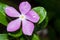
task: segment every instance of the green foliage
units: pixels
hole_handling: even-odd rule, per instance
[[[23,37],[19,39],[21,40],[26,40],[23,38]]]
[[[44,21],[40,24],[36,24],[35,27],[35,31],[34,29],[35,32],[41,30],[41,29],[45,29],[47,27],[48,21],[48,17],[46,17]]]
[[[26,36],[22,35],[20,38],[20,40],[40,40],[40,37],[36,34],[31,35],[33,36]]]
[[[0,40],[8,40],[8,35],[6,34],[0,34]]]
[[[6,26],[8,23],[6,19],[6,15],[5,14],[4,9],[7,5],[0,3],[0,23]]]
[[[40,40],[39,36],[35,34],[33,34],[32,39],[33,40]]]
[[[22,30],[21,28],[18,32],[10,33],[7,34],[9,35],[16,38],[16,37],[20,37],[22,34]]]
[[[23,37],[24,36],[20,37],[20,40],[27,40]]]

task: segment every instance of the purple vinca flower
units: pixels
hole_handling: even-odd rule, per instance
[[[9,6],[5,8],[5,11],[8,16],[13,17],[19,17],[17,19],[10,22],[7,27],[7,31],[9,32],[13,32],[19,29],[22,23],[22,30],[25,35],[32,35],[34,28],[34,24],[32,23],[37,23],[39,21],[39,17],[37,13],[33,10],[31,9],[31,5],[27,2],[23,2],[19,5],[19,9],[21,13],[20,13],[14,8]]]

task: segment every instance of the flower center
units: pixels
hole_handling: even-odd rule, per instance
[[[26,18],[27,17],[23,14],[22,14],[19,16],[20,20],[25,20]]]

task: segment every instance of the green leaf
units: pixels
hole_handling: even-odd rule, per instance
[[[20,40],[25,40],[25,38],[23,37],[21,37]]]
[[[13,33],[9,33],[7,34],[13,37],[20,37],[22,34],[22,29],[19,30],[19,31]]]
[[[0,34],[0,40],[8,40],[8,35],[6,34]]]
[[[44,29],[47,27],[48,21],[48,17],[45,18],[45,19],[40,25],[41,28]]]
[[[8,5],[6,5],[2,3],[0,3],[0,23],[6,26],[8,23],[6,19],[6,14],[5,16],[4,8]]]
[[[47,27],[48,21],[48,17],[46,17],[44,21],[40,24],[36,24],[35,27],[35,32],[41,30],[41,29],[45,29]]]
[[[40,19],[38,24],[42,23],[43,21],[46,17],[47,12],[46,11],[43,7],[36,7],[32,9],[40,16]]]
[[[39,36],[35,34],[33,34],[32,39],[33,40],[40,40]]]

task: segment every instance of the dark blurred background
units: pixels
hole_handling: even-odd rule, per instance
[[[48,20],[48,24],[46,28],[48,30],[48,34],[42,36],[46,36],[41,38],[44,40],[60,40],[60,0],[0,0],[0,1],[9,5],[13,6],[17,9],[19,9],[15,7],[17,7],[19,6],[17,5],[21,4],[19,3],[23,1],[27,1],[32,5],[32,9],[34,7],[41,6],[45,8],[47,12]],[[16,4],[16,5],[15,6],[15,4]]]

